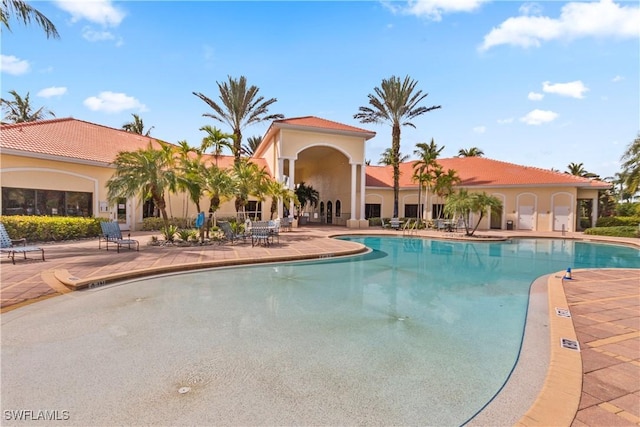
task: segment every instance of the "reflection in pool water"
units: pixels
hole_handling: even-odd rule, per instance
[[[348,237],[373,249],[364,256],[330,260],[220,269],[149,278],[78,294],[78,298],[51,300],[23,309],[22,315],[3,320],[3,409],[26,406],[26,402],[36,402],[38,407],[70,409],[73,424],[311,424],[458,425],[464,423],[490,400],[507,378],[517,358],[522,337],[530,284],[539,276],[573,267],[640,267],[640,251],[633,248],[559,240],[519,240],[491,243],[450,242],[412,238]]]

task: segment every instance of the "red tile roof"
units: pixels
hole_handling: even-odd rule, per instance
[[[329,120],[320,118],[313,116],[306,116],[302,117],[292,118],[277,120],[275,120],[271,126],[284,127],[278,125],[286,125],[298,127],[321,129],[336,131],[341,131],[358,133],[362,133],[370,137],[375,136],[375,132]]]
[[[62,160],[109,164],[113,162],[118,153],[124,151],[133,151],[147,148],[150,143],[157,144],[157,139],[72,118],[62,118],[27,123],[0,125],[0,149],[5,153],[15,151],[27,155],[44,156]],[[218,166],[225,168],[230,167],[233,163],[233,156],[218,156]],[[266,162],[262,159],[251,159],[260,166],[266,166]],[[216,160],[211,155],[212,163]]]
[[[519,165],[483,157],[439,158],[438,162],[445,170],[454,169],[461,180],[459,186],[468,187],[485,187],[490,188],[510,186],[556,186],[587,187],[604,189],[609,188],[610,184],[604,182],[539,168]],[[391,166],[366,166],[366,185],[373,187],[393,187],[393,170]],[[412,180],[414,161],[400,164],[400,187],[417,187],[417,182]]]

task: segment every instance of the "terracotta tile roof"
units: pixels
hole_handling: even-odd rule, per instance
[[[72,118],[62,118],[27,123],[0,125],[0,149],[4,151],[8,150],[22,152],[26,155],[44,156],[63,160],[110,164],[121,151],[132,151],[147,148],[149,143],[157,144],[156,138],[148,137]],[[218,166],[225,168],[233,166],[233,156],[218,156]],[[260,166],[266,166],[266,162],[262,159],[251,159]],[[210,156],[214,163],[214,158]]]
[[[322,129],[336,131],[342,131],[359,133],[363,133],[368,135],[375,136],[375,132],[329,120],[320,118],[313,116],[303,116],[305,117],[290,118],[286,119],[276,120],[272,124],[276,126],[284,124],[285,125],[289,125],[299,127]]]
[[[609,188],[610,184],[600,181],[534,167],[524,166],[483,157],[439,158],[438,162],[445,170],[452,169],[456,171],[461,180],[460,186],[492,187],[519,186],[566,186],[599,188],[603,189]],[[374,187],[393,187],[393,171],[391,166],[366,166],[366,185]],[[400,187],[417,187],[417,183],[411,179],[414,172],[413,165],[415,161],[402,163],[400,167]]]

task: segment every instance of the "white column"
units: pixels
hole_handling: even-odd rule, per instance
[[[597,197],[593,199],[592,200],[592,210],[591,227],[595,227],[596,225],[597,220],[598,216],[598,199]]]
[[[289,189],[295,191],[295,159],[289,158],[289,168],[288,172],[289,180]],[[290,215],[294,215],[295,209],[294,202],[292,201],[294,200],[290,201],[290,207],[289,209]]]
[[[352,162],[351,167],[351,207],[350,220],[355,220],[356,206],[356,180],[357,164]]]
[[[365,211],[366,193],[365,195],[366,187],[366,165],[367,164],[363,163],[359,166],[361,167],[360,196],[361,194],[360,201],[360,219],[365,221]]]
[[[278,158],[278,168],[277,172],[276,177],[279,182],[284,182],[284,158]],[[283,218],[283,205],[278,199],[277,214],[278,218]]]

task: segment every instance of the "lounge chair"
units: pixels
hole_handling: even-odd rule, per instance
[[[106,221],[101,222],[102,233],[99,237],[99,249],[101,249],[101,243],[106,241],[106,248],[108,252],[109,243],[116,245],[118,254],[121,246],[127,246],[130,251],[134,245],[137,252],[139,249],[139,241],[130,238],[130,234],[126,239],[123,237],[118,222]]]
[[[231,229],[231,224],[227,221],[218,221],[218,225],[223,234],[224,241],[230,241],[233,245],[236,241],[240,240],[244,241],[247,235],[243,234],[234,232],[232,228]]]
[[[8,254],[8,257],[11,258],[13,264],[15,264],[15,253],[23,253],[25,259],[27,258],[25,253],[40,251],[42,255],[42,260],[45,261],[44,249],[36,246],[27,246],[25,238],[17,239],[11,239],[6,230],[4,224],[0,223],[0,251]]]

